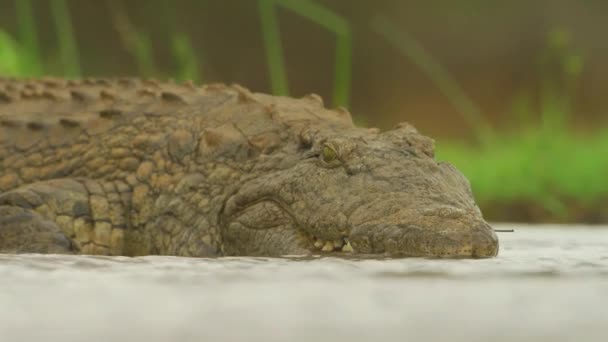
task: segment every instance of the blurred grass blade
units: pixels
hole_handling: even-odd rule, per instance
[[[73,31],[69,10],[65,0],[51,0],[50,5],[53,19],[58,37],[61,60],[66,76],[71,77],[79,77],[81,73],[78,50]]]
[[[42,72],[41,57],[39,48],[37,31],[32,9],[32,5],[30,0],[20,0],[15,2],[17,19],[19,30],[19,34],[20,44],[22,48],[21,60],[20,62],[22,66],[21,71],[26,76],[41,76]]]
[[[275,8],[279,6],[295,13],[332,32],[336,35],[336,46],[334,70],[333,105],[348,107],[350,91],[352,55],[352,35],[350,25],[345,19],[324,7],[309,0],[259,0],[259,5],[264,42],[266,50],[273,92],[279,95],[288,95],[288,81],[286,72],[277,16]]]
[[[179,68],[178,72],[177,79],[181,81],[191,80],[196,83],[200,82],[200,69],[197,56],[192,45],[192,43],[187,34],[183,33],[177,33],[173,36],[172,43],[173,43],[172,50],[174,57]]]
[[[478,142],[485,143],[491,139],[492,133],[490,126],[481,115],[479,110],[457,83],[442,66],[411,37],[393,24],[384,16],[378,15],[372,19],[371,26],[374,31],[385,39],[390,44],[407,57],[422,70],[449,100],[452,104],[461,114],[469,126],[473,129]]]
[[[258,4],[259,8],[262,28],[262,33],[266,52],[267,64],[269,69],[271,85],[273,94],[278,95],[285,96],[289,95],[288,82],[284,60],[283,51],[280,35],[278,21],[274,8],[275,0],[259,0]]]
[[[333,101],[334,106],[343,106],[349,108],[350,98],[351,73],[352,55],[351,57],[352,45],[351,36],[350,33],[344,35],[336,41],[335,67]]]
[[[135,61],[138,69],[138,73],[140,77],[151,77],[159,75],[153,55],[151,39],[147,34],[136,29],[132,24],[123,6],[119,1],[114,0],[108,2],[108,6],[113,24],[118,33],[124,48],[131,54]]]
[[[133,56],[139,70],[139,75],[150,77],[158,75],[156,64],[153,57],[152,44],[149,36],[142,32],[137,31],[132,33],[128,39],[131,43],[125,46],[128,46],[128,50]]]
[[[584,60],[582,54],[572,45],[572,35],[569,30],[562,28],[556,28],[549,32],[546,39],[545,47],[539,62],[540,78],[541,82],[540,95],[542,129],[549,133],[558,130],[564,130],[568,122],[572,115],[572,110],[573,96],[576,92],[581,73],[584,66]]]
[[[0,76],[22,76],[22,68],[20,62],[20,49],[16,41],[6,32],[0,29]]]

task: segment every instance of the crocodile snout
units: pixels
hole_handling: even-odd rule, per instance
[[[421,216],[419,211],[407,210],[399,211],[393,215],[353,225],[349,238],[354,250],[359,253],[379,254],[394,256],[413,256],[451,258],[487,258],[498,255],[499,245],[498,238],[490,225],[474,213],[457,210],[443,210],[439,213],[425,211]]]
[[[472,233],[472,257],[484,258],[489,257],[493,257],[498,254],[499,246],[498,238],[496,234],[493,230],[490,225],[485,222],[474,227]]]

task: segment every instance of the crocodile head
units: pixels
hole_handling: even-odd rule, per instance
[[[468,180],[451,164],[434,160],[434,142],[407,124],[400,124],[396,129],[380,133],[376,130],[356,128],[337,133],[330,131],[308,131],[301,134],[301,143],[292,150],[274,154],[254,167],[252,173],[261,175],[243,185],[225,203],[220,222],[223,226],[223,247],[226,253],[246,255],[325,254],[365,256],[474,257],[494,257],[498,251],[498,239],[489,224],[485,222],[473,197]],[[270,168],[273,172],[261,172]]]

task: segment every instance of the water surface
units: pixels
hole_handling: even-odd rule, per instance
[[[415,259],[378,260],[348,260],[329,258],[304,260],[265,258],[236,258],[202,259],[167,257],[144,257],[138,258],[42,255],[0,255],[0,341],[213,341],[436,341],[608,341],[608,227],[576,227],[497,225],[501,229],[515,228],[515,233],[500,233],[501,250],[498,258],[479,260],[437,260]]]

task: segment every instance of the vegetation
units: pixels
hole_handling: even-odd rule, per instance
[[[451,142],[439,142],[438,158],[452,162],[469,178],[477,199],[482,207],[494,204],[503,205],[507,203],[537,203],[553,215],[552,220],[570,220],[568,205],[575,204],[584,208],[588,211],[605,211],[601,203],[606,199],[608,188],[605,181],[605,175],[608,168],[608,146],[608,130],[604,130],[593,136],[580,136],[564,131],[553,131],[529,129],[523,132],[499,135],[483,146],[476,147],[466,144]],[[547,219],[543,217],[536,219]]]
[[[259,6],[262,29],[273,92],[278,95],[285,95],[289,94],[287,77],[281,43],[280,30],[276,11],[276,7],[282,7],[294,12],[308,19],[313,23],[329,30],[336,34],[335,62],[333,104],[337,106],[348,106],[351,74],[351,31],[349,23],[343,18],[329,10],[311,1],[289,0],[259,0]]]
[[[501,204],[522,201],[526,203],[536,203],[542,206],[558,220],[569,220],[570,207],[573,203],[587,211],[603,211],[601,203],[608,198],[608,184],[603,180],[608,168],[608,129],[599,129],[593,136],[578,134],[568,127],[571,116],[571,98],[583,67],[583,57],[571,47],[571,37],[567,30],[557,29],[548,34],[545,52],[539,61],[542,83],[540,91],[540,113],[533,117],[531,105],[520,106],[513,116],[521,119],[514,123],[519,128],[510,132],[486,134],[486,139],[476,146],[453,142],[440,142],[438,151],[440,158],[451,161],[470,179],[476,195],[482,206],[492,202]],[[558,73],[553,69],[548,66],[557,66]]]
[[[608,129],[599,129],[593,136],[576,134],[569,126],[572,98],[584,63],[582,55],[572,48],[571,38],[567,30],[555,30],[548,35],[545,53],[539,58],[542,86],[538,91],[540,99],[535,106],[531,101],[519,101],[513,114],[512,131],[495,132],[475,104],[434,58],[406,32],[402,32],[385,17],[377,15],[368,27],[407,59],[417,65],[451,102],[474,133],[475,142],[438,141],[438,158],[452,162],[470,179],[476,196],[482,207],[497,203],[523,202],[539,204],[557,219],[568,219],[570,202],[601,211],[597,206],[608,198],[608,184],[604,176],[608,171]],[[333,104],[348,106],[351,81],[353,31],[346,19],[311,0],[258,0],[258,12],[262,26],[262,34],[273,93],[289,95],[289,83],[282,49],[278,8],[290,11],[335,34],[336,38],[333,96]],[[39,44],[36,23],[30,0],[18,0],[15,8],[19,31],[14,37],[0,28],[0,74],[15,76],[38,76],[48,73],[61,74],[67,77],[80,77],[82,73],[78,47],[74,38],[69,9],[65,0],[51,1],[51,22],[55,26],[57,51],[55,61],[42,54]],[[120,33],[122,44],[136,63],[140,75],[144,77],[174,78],[184,80],[204,81],[200,63],[202,51],[195,51],[190,37],[172,21],[169,45],[176,69],[160,71],[154,58],[153,49],[158,42],[145,30],[134,25],[118,1],[110,4],[111,21]]]

